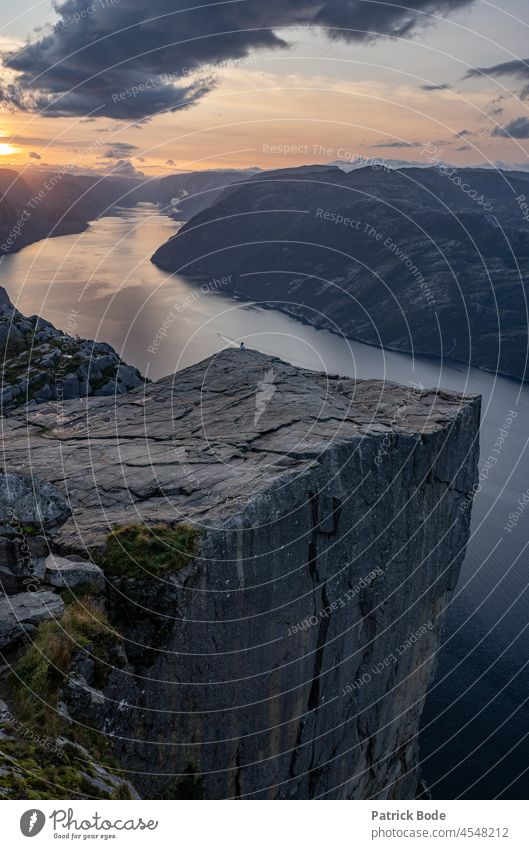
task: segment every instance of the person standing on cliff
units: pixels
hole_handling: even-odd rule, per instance
[[[242,341],[240,344],[240,346],[239,350],[242,351],[246,350],[245,345],[246,344]]]

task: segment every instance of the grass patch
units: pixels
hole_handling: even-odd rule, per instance
[[[96,557],[96,561],[108,576],[147,579],[151,576],[159,576],[180,570],[188,564],[197,554],[200,530],[189,525],[180,524],[172,528],[166,525],[134,525],[114,529],[107,537],[106,547],[103,553]]]
[[[57,711],[61,689],[71,671],[73,658],[83,651],[95,662],[92,684],[96,687],[103,686],[111,667],[116,661],[117,648],[122,638],[110,625],[105,615],[90,596],[77,599],[67,606],[61,619],[42,622],[39,626],[33,642],[24,655],[16,664],[7,682],[7,698],[16,720],[13,737],[2,739],[0,747],[0,797],[23,799],[56,799],[65,795],[104,798],[129,798],[128,785],[119,783],[106,794],[89,778],[97,780],[98,776],[91,762],[75,745],[67,744],[63,747],[48,745],[61,736],[83,747],[94,762],[104,765],[111,774],[115,767],[111,741],[98,731],[70,721]]]
[[[90,762],[82,759],[82,751],[68,744],[60,748],[50,748],[43,744],[13,737],[2,741],[0,756],[0,798],[37,800],[79,797],[95,797],[99,799],[131,799],[130,791],[127,785],[123,782],[114,787],[110,786],[107,794],[89,779],[98,777]]]
[[[68,674],[73,656],[83,650],[96,662],[95,675],[98,684],[102,684],[108,672],[107,666],[117,643],[121,641],[121,636],[111,628],[105,616],[89,596],[75,601],[66,607],[63,617],[59,620],[48,620],[40,624],[32,644],[16,665],[10,682],[11,698],[16,715],[31,728],[36,728],[50,736],[57,736],[64,728],[64,720],[56,711],[59,691]]]

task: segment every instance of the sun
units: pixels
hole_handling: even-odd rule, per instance
[[[17,152],[17,148],[9,144],[5,143],[0,143],[0,156],[7,156],[13,154]]]

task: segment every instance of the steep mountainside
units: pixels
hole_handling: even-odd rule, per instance
[[[43,238],[81,232],[88,226],[88,222],[105,213],[109,215],[114,205],[133,206],[137,202],[134,194],[138,181],[115,177],[101,177],[70,174],[67,170],[60,168],[54,171],[28,170],[23,176],[9,169],[0,169],[0,255],[16,252],[22,248]]]
[[[214,203],[224,190],[228,186],[248,179],[255,174],[255,170],[251,171],[228,169],[206,171],[175,174],[152,181],[146,189],[146,198],[156,202],[166,211],[179,221],[188,220]]]
[[[185,224],[175,236],[155,252],[153,262],[163,268],[197,278],[231,274],[231,289],[244,297],[285,310],[310,323],[372,344],[403,351],[448,357],[524,379],[528,338],[527,298],[529,263],[529,207],[523,207],[525,195],[529,198],[529,174],[468,169],[453,172],[433,168],[388,170],[382,167],[368,167],[346,173],[337,168],[319,166],[268,172],[226,190],[217,202]]]
[[[0,255],[15,252],[32,243],[48,236],[57,236],[81,232],[87,227],[89,222],[104,214],[110,215],[115,207],[130,207],[142,202],[156,203],[164,211],[181,221],[186,220],[212,204],[226,187],[236,182],[248,179],[257,169],[243,171],[224,169],[174,174],[163,177],[154,177],[82,174],[69,173],[67,169],[60,168],[56,170],[28,169],[23,176],[10,169],[0,169]]]
[[[3,697],[14,715],[32,727],[38,721],[84,746],[108,744],[107,756],[134,784],[119,791],[151,798],[413,798],[419,791],[417,735],[423,700],[433,673],[444,613],[465,552],[478,453],[479,398],[309,372],[252,351],[226,351],[184,371],[119,398],[66,402],[59,423],[54,404],[21,411],[4,421],[2,449],[5,471],[16,478],[5,513],[19,518],[3,529],[10,559],[4,570],[9,593],[2,651],[13,658],[18,677],[1,679]],[[38,674],[44,680],[49,708],[44,711],[25,691]],[[33,562],[17,554],[27,524],[34,516]],[[29,467],[38,482],[39,511],[33,506],[20,473]],[[36,586],[31,609],[22,587],[30,579]],[[23,643],[27,628],[41,653]],[[42,653],[56,662],[42,669]],[[43,537],[52,553],[44,562]]]

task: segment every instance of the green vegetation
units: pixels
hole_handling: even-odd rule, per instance
[[[95,559],[108,576],[141,578],[146,579],[177,571],[187,565],[190,560],[196,557],[201,530],[186,524],[180,524],[174,527],[163,525],[148,526],[144,525],[133,525],[114,529],[108,536],[105,550],[101,555],[95,555]]]
[[[16,715],[24,723],[50,736],[57,736],[65,722],[56,710],[59,691],[69,671],[73,655],[83,650],[95,661],[94,677],[96,686],[103,684],[109,670],[108,664],[117,643],[121,642],[121,637],[112,629],[105,616],[89,596],[75,601],[67,607],[61,619],[42,622],[32,643],[25,655],[16,664],[11,679],[10,694]]]
[[[83,755],[83,750],[69,744],[62,747],[49,747],[43,744],[13,736],[2,740],[0,755],[0,798],[35,800],[80,797],[104,799],[130,799],[131,795],[127,784],[120,781],[111,792],[106,793],[101,789],[99,776],[91,763]]]
[[[5,728],[12,736],[2,739],[0,754],[0,797],[26,799],[54,799],[63,797],[130,798],[128,786],[122,781],[107,793],[100,789],[99,775],[92,764],[102,763],[110,774],[114,766],[110,751],[110,743],[103,734],[70,721],[57,711],[61,688],[70,672],[73,657],[83,651],[95,662],[92,684],[97,687],[103,686],[111,666],[116,660],[116,648],[123,638],[112,628],[101,610],[89,595],[72,601],[67,607],[62,618],[41,623],[30,647],[16,664],[8,682],[8,701],[16,718]],[[59,746],[55,742],[60,735],[74,742]]]

